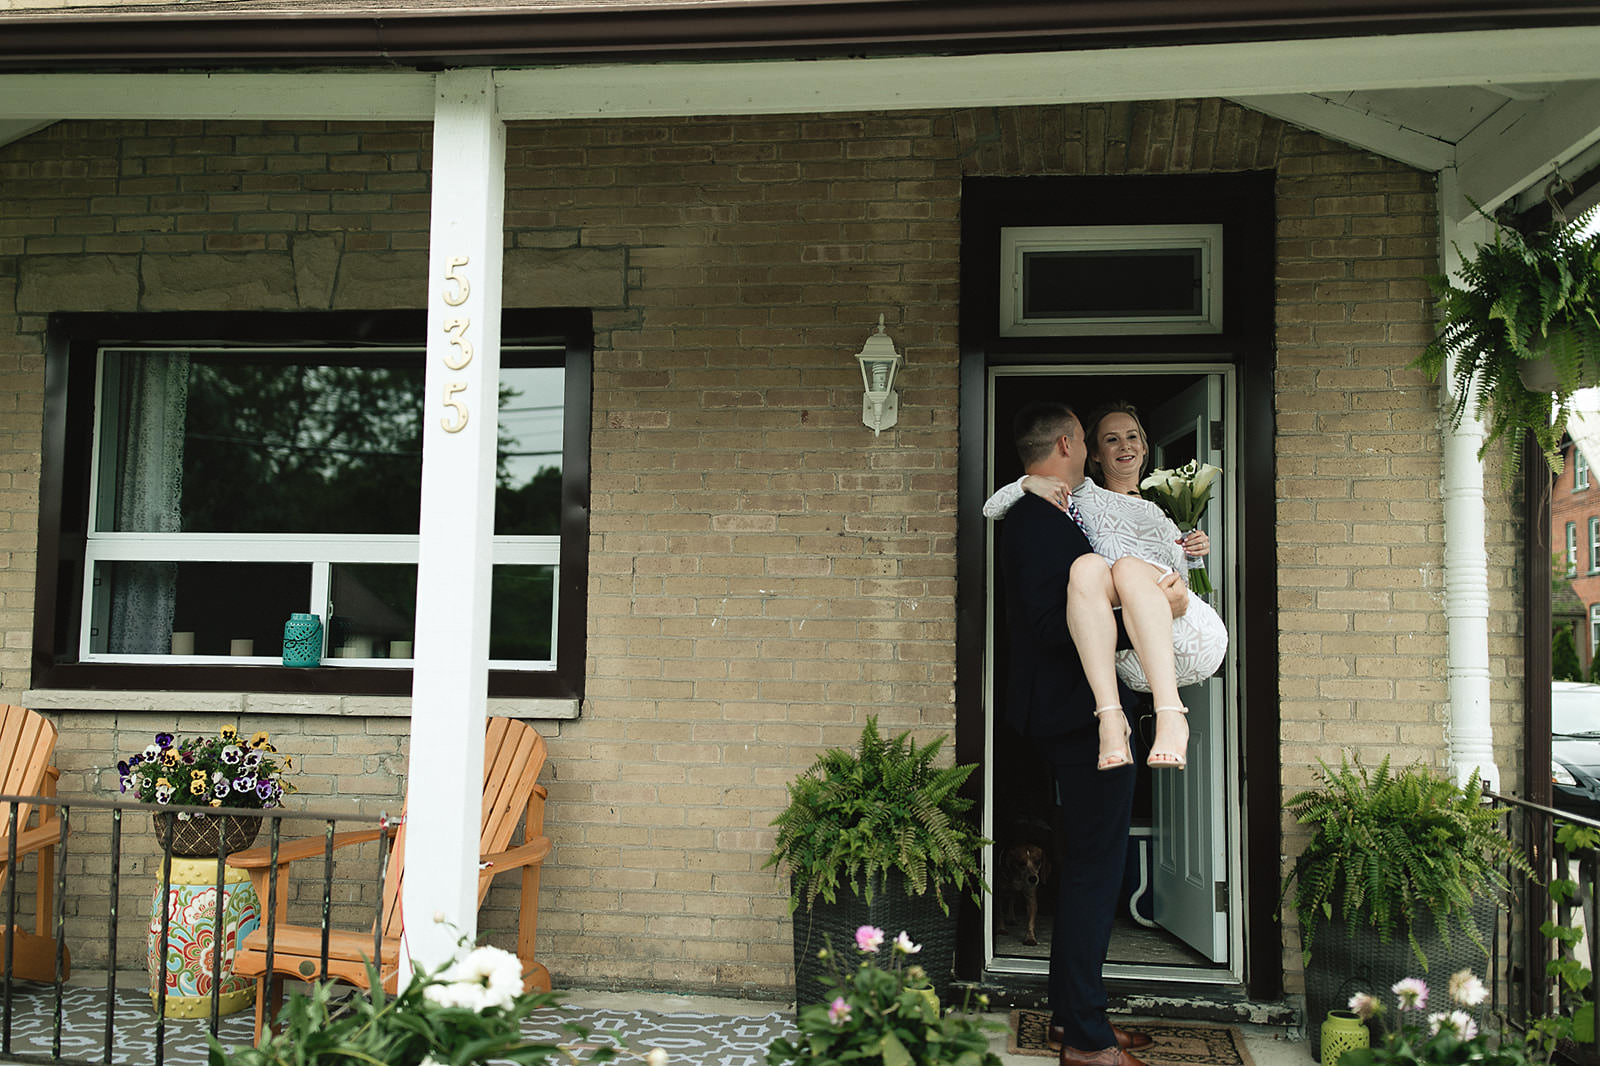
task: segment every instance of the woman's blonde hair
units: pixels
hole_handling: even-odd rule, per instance
[[[1138,474],[1140,481],[1147,474],[1153,461],[1149,438],[1134,405],[1125,401],[1113,401],[1095,410],[1085,424],[1084,438],[1088,454],[1086,470],[1097,484],[1104,485],[1104,472],[1096,456],[1099,450],[1098,433],[1100,423],[1111,414],[1126,414],[1134,420],[1147,450]]]

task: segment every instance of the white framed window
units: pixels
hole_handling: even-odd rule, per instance
[[[1589,572],[1600,572],[1600,517],[1591,516],[1588,520],[1589,550],[1588,568]]]
[[[235,667],[257,667],[249,682],[263,691],[407,692],[414,648],[425,355],[421,312],[331,312],[310,314],[64,315],[54,322],[46,367],[67,386],[46,414],[38,597],[50,606],[36,616],[34,682],[38,687],[230,688]],[[587,312],[507,311],[503,317],[489,631],[490,692],[499,696],[581,696],[587,549],[587,514],[569,501],[587,498],[591,329]],[[305,611],[324,619],[323,664],[355,669],[308,671],[282,665],[284,622]]]
[[[1600,648],[1600,603],[1590,605],[1588,610],[1589,622],[1589,634],[1590,660],[1593,661],[1597,648]]]
[[[1566,573],[1569,577],[1577,574],[1577,527],[1575,522],[1567,522],[1565,529],[1565,541]]]
[[[1589,488],[1590,474],[1588,461],[1581,448],[1574,445],[1573,449],[1574,457],[1574,491],[1579,491]]]
[[[1131,225],[1119,226],[1009,227],[1001,228],[999,315],[1001,336],[1052,336],[1094,334],[1218,333],[1223,329],[1223,228],[1219,225]]]

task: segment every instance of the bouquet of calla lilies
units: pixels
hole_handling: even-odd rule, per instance
[[[1183,533],[1194,530],[1210,501],[1212,487],[1221,472],[1219,467],[1196,460],[1175,469],[1155,469],[1140,482],[1141,495],[1164,509]],[[1197,595],[1208,595],[1213,589],[1205,568],[1201,566],[1189,569],[1189,586]]]

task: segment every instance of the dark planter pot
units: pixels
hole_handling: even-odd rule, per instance
[[[196,817],[181,819],[171,813],[156,813],[152,815],[158,842],[164,845],[169,833],[172,838],[172,853],[175,857],[216,858],[218,854],[219,820],[222,828],[222,839],[229,854],[249,847],[256,839],[263,819],[239,815],[207,816],[201,811]]]
[[[1403,931],[1396,931],[1385,944],[1371,926],[1351,926],[1342,920],[1321,922],[1316,932],[1312,957],[1305,970],[1308,1025],[1319,1025],[1332,1009],[1345,1009],[1351,996],[1360,991],[1375,995],[1388,1011],[1394,1008],[1393,984],[1406,977],[1421,977],[1427,982],[1432,997],[1443,1003],[1449,976],[1465,968],[1487,980],[1488,954],[1471,940],[1466,931],[1452,923],[1449,946],[1445,945],[1430,915],[1422,916],[1415,935],[1428,959],[1426,972],[1412,950]],[[1476,900],[1471,917],[1484,946],[1492,945],[1497,910],[1490,898]],[[1310,1040],[1312,1057],[1320,1062],[1320,1041]]]
[[[803,905],[793,914],[793,928],[797,1010],[808,1003],[828,1002],[830,986],[819,979],[834,972],[828,961],[819,959],[817,953],[831,941],[841,972],[847,973],[858,964],[859,954],[855,945],[855,931],[864,924],[883,929],[887,938],[879,951],[878,962],[888,964],[890,943],[903,930],[923,949],[907,963],[924,967],[936,992],[943,998],[953,977],[956,936],[955,907],[947,917],[942,911],[931,889],[919,896],[908,895],[902,875],[893,871],[874,892],[870,903],[844,889],[833,904],[818,897],[808,911]]]

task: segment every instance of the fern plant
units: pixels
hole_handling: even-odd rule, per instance
[[[1453,426],[1459,425],[1469,402],[1488,428],[1479,458],[1495,440],[1502,440],[1507,457],[1506,480],[1519,468],[1525,430],[1530,431],[1554,472],[1562,469],[1560,443],[1565,430],[1572,392],[1600,378],[1600,236],[1579,236],[1597,212],[1592,208],[1571,222],[1528,237],[1497,225],[1494,242],[1482,245],[1459,269],[1464,288],[1442,277],[1430,278],[1440,319],[1437,335],[1415,363],[1436,381],[1448,365],[1454,381]],[[1554,372],[1554,392],[1529,390],[1520,374],[1524,366],[1548,356]]]
[[[920,895],[931,889],[945,915],[950,911],[943,890],[971,891],[975,903],[987,888],[980,875],[979,849],[991,842],[981,837],[966,816],[974,801],[959,794],[976,765],[935,766],[944,737],[919,746],[906,732],[890,740],[879,734],[876,717],[869,718],[861,736],[859,753],[831,748],[789,786],[790,803],[771,824],[778,828],[773,854],[764,866],[786,865],[794,881],[788,909],[793,913],[803,901],[809,910],[817,896],[834,903],[842,884],[869,902],[888,871],[899,870],[911,895]]]
[[[1501,812],[1483,804],[1481,786],[1475,772],[1463,788],[1417,764],[1393,774],[1387,756],[1374,771],[1345,759],[1337,772],[1321,763],[1320,787],[1291,797],[1286,808],[1300,824],[1311,826],[1311,838],[1284,881],[1284,897],[1291,899],[1300,926],[1305,963],[1310,963],[1313,941],[1322,920],[1342,919],[1351,929],[1359,925],[1374,927],[1384,943],[1401,932],[1425,971],[1428,959],[1414,932],[1420,916],[1430,914],[1446,946],[1454,923],[1488,953],[1471,918],[1474,899],[1496,897],[1509,886],[1501,866],[1506,863],[1532,877],[1531,867],[1500,827]]]

